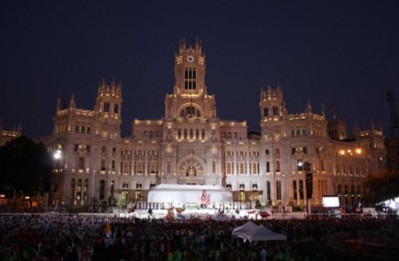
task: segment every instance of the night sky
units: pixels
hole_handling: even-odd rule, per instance
[[[249,131],[259,131],[260,110],[258,105],[261,87],[281,85],[289,114],[303,112],[309,99],[315,113],[321,113],[322,103],[326,108],[328,118],[333,117],[328,109],[333,101],[337,116],[346,120],[349,132],[356,122],[361,129],[368,129],[372,121],[383,126],[385,135],[389,136],[389,106],[385,95],[388,90],[395,91],[395,98],[399,102],[399,1],[202,1],[17,1],[11,0],[0,2],[0,118],[5,129],[11,129],[21,123],[23,134],[33,138],[48,136],[53,132],[53,118],[58,97],[69,100],[73,92],[78,108],[93,110],[99,80],[122,82],[123,93],[122,118],[122,137],[130,136],[131,121],[135,119],[160,119],[164,114],[164,104],[165,94],[173,92],[174,76],[174,56],[178,49],[179,39],[184,37],[188,44],[194,44],[196,38],[200,38],[206,57],[206,82],[208,93],[215,95],[218,115],[223,120],[248,120]]]

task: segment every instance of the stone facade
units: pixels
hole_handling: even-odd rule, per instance
[[[22,133],[21,130],[21,125],[18,125],[18,127],[11,130],[7,130],[3,128],[1,121],[0,122],[0,146],[2,146],[8,142],[16,138],[20,137]]]
[[[157,120],[132,120],[131,137],[121,138],[122,86],[114,82],[108,85],[105,81],[100,82],[94,110],[77,109],[73,95],[69,104],[58,104],[54,119],[54,130],[52,135],[46,138],[46,143],[55,156],[51,204],[70,206],[97,206],[104,200],[113,203],[132,200],[145,201],[149,188],[158,184],[195,184],[224,186],[233,190],[234,201],[253,202],[258,198],[261,203],[286,206],[306,205],[306,172],[313,174],[313,189],[311,205],[321,206],[323,195],[340,195],[342,207],[358,205],[363,192],[363,182],[366,174],[378,172],[383,166],[385,153],[382,131],[373,128],[369,131],[355,130],[354,140],[343,139],[347,131],[342,129],[342,121],[328,122],[324,110],[319,114],[314,113],[310,102],[302,113],[288,114],[281,88],[268,87],[260,92],[260,121],[261,133],[248,133],[246,121],[224,121],[218,117],[214,95],[209,94],[205,82],[205,56],[198,40],[193,47],[181,41],[175,59],[175,82],[172,94],[166,94],[164,116]],[[333,132],[336,127],[339,135],[328,135]],[[307,171],[303,166],[311,166]]]

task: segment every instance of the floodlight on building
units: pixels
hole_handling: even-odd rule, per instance
[[[61,158],[62,154],[61,150],[59,149],[57,149],[54,153],[53,155],[54,159],[59,160]]]

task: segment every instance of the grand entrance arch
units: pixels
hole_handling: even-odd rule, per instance
[[[178,166],[178,184],[198,184],[202,185],[205,184],[205,171],[204,162],[196,156],[192,155],[192,156],[182,159]]]

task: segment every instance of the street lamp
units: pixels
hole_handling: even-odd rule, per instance
[[[308,214],[311,215],[311,200],[313,192],[313,174],[311,171],[311,163],[307,162],[305,162],[304,166],[306,178],[306,195],[308,207]]]

